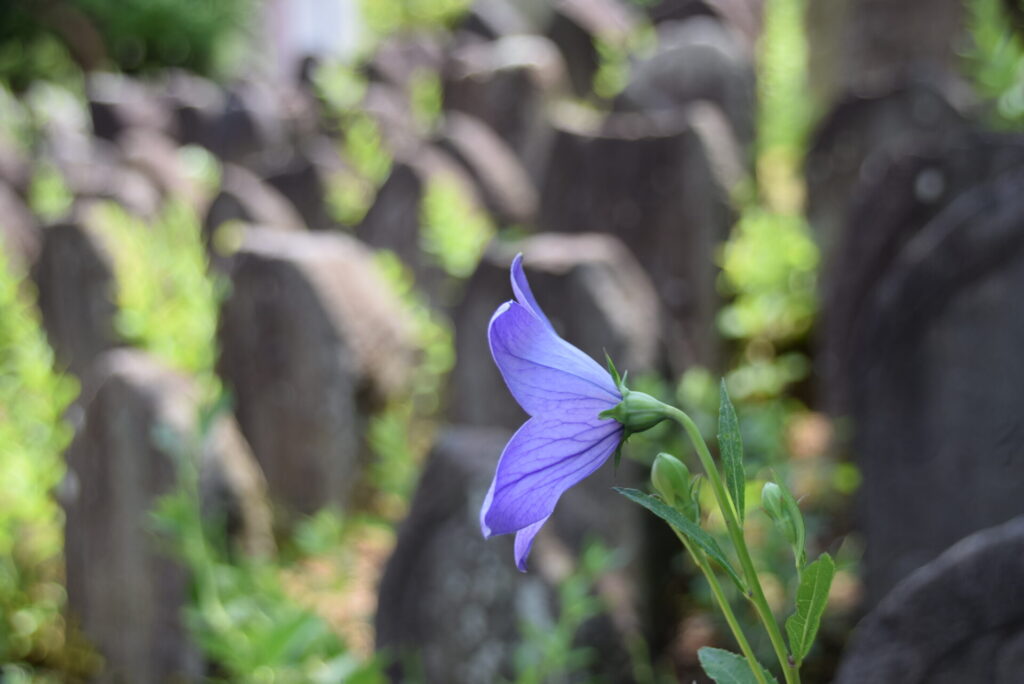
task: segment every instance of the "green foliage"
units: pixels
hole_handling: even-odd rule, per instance
[[[0,502],[0,663],[11,664],[0,679],[17,681],[14,665],[23,663],[19,671],[27,677],[32,670],[26,663],[52,661],[64,647],[65,630],[61,612],[65,598],[62,579],[63,514],[53,495],[66,470],[61,455],[73,435],[61,415],[79,391],[76,382],[53,371],[53,355],[37,322],[32,293],[8,268],[6,256],[0,248]]]
[[[967,0],[967,22],[971,40],[965,55],[965,67],[979,94],[995,103],[993,123],[1000,127],[1010,128],[1019,127],[1024,123],[1024,46],[1019,35],[1011,27],[1002,0]]]
[[[728,492],[730,496],[740,523],[742,524],[745,514],[745,486],[746,480],[743,463],[743,447],[736,412],[729,398],[724,379],[720,384],[720,400],[718,442]]]
[[[110,238],[118,287],[116,328],[125,341],[153,353],[178,369],[196,374],[212,383],[216,352],[215,342],[219,301],[224,291],[224,285],[210,277],[198,219],[194,212],[182,203],[172,202],[167,204],[154,223],[148,226],[113,203],[107,203],[97,208],[97,223],[102,232]]]
[[[758,60],[758,85],[759,105],[757,133],[758,154],[778,150],[787,150],[798,155],[802,152],[812,120],[811,102],[807,95],[808,43],[804,25],[807,0],[767,0],[764,4],[763,23]]]
[[[53,222],[65,216],[70,209],[74,198],[59,170],[51,162],[41,162],[35,167],[31,180],[28,192],[28,203],[34,214],[44,222]]]
[[[801,663],[810,651],[816,637],[822,616],[826,607],[832,580],[835,574],[835,565],[829,554],[825,553],[803,570],[796,598],[796,610],[786,621],[786,629],[792,654],[797,663]]]
[[[221,674],[211,681],[280,684],[332,683],[341,681],[362,684],[383,684],[384,678],[374,661],[364,662],[353,655],[324,619],[289,595],[282,578],[286,566],[268,559],[248,558],[231,560],[222,521],[204,520],[200,512],[198,465],[206,432],[225,402],[221,400],[199,417],[197,435],[179,435],[167,431],[156,435],[163,447],[175,457],[179,483],[174,492],[160,499],[152,515],[153,528],[189,570],[194,584],[194,599],[186,610],[188,628],[206,656],[216,664]],[[334,536],[337,521],[328,515],[314,517],[308,529],[297,535],[302,547],[319,548]]]
[[[410,79],[409,88],[410,103],[414,117],[422,130],[428,132],[434,129],[442,114],[442,87],[439,74],[430,68],[422,68],[414,71]]]
[[[254,16],[257,3],[253,0],[66,0],[60,13],[49,10],[46,4],[27,0],[14,0],[0,5],[0,80],[11,80],[22,87],[35,79],[59,79],[73,71],[70,54],[87,66],[104,66],[128,72],[150,71],[162,67],[179,67],[209,75],[222,75],[239,55],[243,30]]]
[[[757,684],[757,679],[751,670],[749,664],[745,658],[725,650],[709,647],[704,647],[698,650],[699,661],[706,674],[717,684]],[[769,682],[775,684],[775,678],[762,667],[762,675]]]
[[[442,29],[452,24],[464,14],[471,4],[471,0],[360,0],[361,15],[369,31],[378,38],[400,32],[427,29]]]
[[[420,208],[421,246],[425,253],[433,257],[445,272],[457,278],[465,278],[472,274],[487,244],[496,232],[486,212],[473,205],[463,189],[455,180],[445,177],[435,177],[429,181]]]
[[[409,394],[393,402],[369,420],[367,440],[376,458],[371,466],[371,479],[379,495],[390,499],[389,511],[400,510],[411,494],[423,455],[429,446],[433,432],[433,422],[440,408],[440,396],[447,376],[455,362],[453,333],[450,324],[431,306],[416,288],[412,274],[392,252],[381,251],[376,254],[376,266],[403,304],[413,323],[417,362],[413,372]]]
[[[525,621],[520,625],[523,639],[515,653],[514,660],[516,672],[515,684],[545,684],[549,682],[566,680],[583,671],[594,655],[590,650],[573,646],[576,634],[584,623],[602,612],[602,601],[593,594],[597,581],[611,567],[614,560],[610,552],[598,543],[590,543],[583,552],[579,568],[559,583],[557,602],[557,618],[554,624],[541,624]]]
[[[659,499],[635,489],[613,487],[615,491],[647,509],[666,522],[681,534],[691,541],[728,573],[738,588],[743,592],[745,584],[731,563],[727,558],[716,540],[696,523],[692,522],[675,509],[669,506]]]

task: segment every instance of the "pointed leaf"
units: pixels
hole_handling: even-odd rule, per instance
[[[717,684],[759,684],[747,660],[741,656],[725,650],[709,647],[701,647],[698,652],[699,661],[706,674]],[[759,664],[765,681],[771,684],[776,684],[776,679]]]
[[[726,571],[741,590],[745,590],[745,586],[716,541],[706,532],[678,511],[657,498],[635,489],[614,487],[614,490],[644,507],[668,523],[689,539],[722,567]]]
[[[821,617],[826,607],[831,583],[835,573],[835,565],[829,554],[823,553],[819,558],[804,569],[797,594],[796,612],[787,619],[785,624],[793,657],[799,665],[809,652],[819,629]]]
[[[745,476],[743,464],[743,450],[738,421],[734,408],[728,396],[724,379],[720,386],[720,403],[718,437],[719,450],[722,461],[727,490],[734,504],[740,524],[743,523],[745,512]]]

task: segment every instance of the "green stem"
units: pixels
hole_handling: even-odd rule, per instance
[[[754,676],[760,684],[768,684],[764,676],[763,670],[758,662],[748,641],[715,574],[709,565],[705,556],[700,550],[693,548],[685,536],[673,528],[676,535],[690,554],[710,585],[711,590],[743,654],[746,658]]]
[[[665,405],[666,416],[677,422],[686,432],[696,451],[711,484],[714,494],[725,520],[728,532],[738,557],[748,584],[748,596],[766,630],[784,675],[787,684],[799,684],[800,680],[798,668],[789,653],[778,625],[766,599],[743,536],[734,505],[726,491],[712,456],[698,428],[691,418],[679,409]]]

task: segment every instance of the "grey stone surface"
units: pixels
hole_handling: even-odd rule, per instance
[[[265,473],[272,498],[289,512],[312,513],[327,505],[343,506],[350,502],[365,459],[363,435],[364,420],[373,409],[404,386],[410,363],[410,328],[402,308],[374,268],[370,251],[348,236],[285,232],[267,229],[247,229],[240,249],[231,257],[230,272],[232,291],[222,308],[219,336],[221,351],[218,369],[234,395],[239,423]]]
[[[851,95],[836,103],[819,125],[813,136],[805,164],[805,176],[807,181],[808,217],[823,252],[828,258],[836,246],[837,237],[856,198],[859,187],[874,180],[890,163],[918,149],[962,138],[967,132],[967,122],[945,95],[933,86],[923,82],[906,85],[870,96]]]
[[[395,161],[388,177],[379,190],[371,207],[356,230],[356,236],[370,246],[394,252],[412,271],[418,286],[433,299],[443,301],[448,297],[446,290],[448,278],[435,259],[424,251],[421,229],[421,217],[422,202],[432,183],[444,183],[456,188],[469,205],[485,212],[473,179],[446,153],[437,147],[423,146],[408,158]]]
[[[603,365],[606,350],[621,370],[636,374],[659,371],[663,352],[658,297],[653,285],[624,245],[612,236],[595,234],[541,234],[512,245],[491,247],[466,287],[466,297],[453,314],[457,362],[450,379],[448,416],[458,424],[502,426],[513,430],[525,420],[525,414],[507,391],[489,351],[486,334],[488,322],[498,305],[512,298],[508,269],[516,252],[523,252],[526,272],[538,302],[562,336]]]
[[[42,232],[42,247],[31,274],[38,290],[38,303],[44,327],[59,364],[82,378],[96,357],[101,353],[118,345],[114,327],[116,288],[111,255],[102,235],[82,221],[48,226]]]
[[[616,101],[616,108],[623,111],[641,111],[675,109],[700,100],[711,102],[718,106],[731,123],[735,136],[745,145],[753,142],[756,95],[753,53],[741,38],[713,17],[701,16],[682,21],[663,23],[658,28],[658,46],[653,55],[638,62],[631,69],[629,82]]]
[[[848,94],[866,94],[880,89],[887,89],[923,75],[929,75],[947,83],[955,82],[962,71],[959,65],[964,42],[967,38],[967,11],[960,0],[906,0],[902,3],[883,0],[835,0],[827,3],[815,2],[809,3],[807,16],[810,53],[808,62],[810,82],[815,99],[827,106]]]
[[[199,648],[188,639],[183,610],[188,601],[189,581],[186,570],[170,557],[150,526],[149,517],[159,497],[171,493],[178,479],[178,459],[187,458],[198,437],[199,393],[194,383],[141,351],[121,349],[99,356],[83,385],[84,418],[67,453],[69,483],[63,489],[69,615],[105,659],[97,682],[155,684],[170,681],[202,681],[202,660]],[[269,513],[262,477],[232,418],[224,414],[214,420],[200,447],[201,510],[204,516],[225,524],[241,552],[265,554],[273,549]]]
[[[860,622],[844,655],[835,684],[1017,684],[1024,668],[1024,516],[970,535],[895,586],[878,606]]]
[[[207,208],[203,223],[204,237],[208,245],[214,240],[217,229],[230,220],[256,224],[280,230],[293,231],[303,231],[305,227],[304,221],[295,208],[279,191],[259,179],[256,175],[241,167],[225,163],[222,173],[222,183],[220,191]]]
[[[517,153],[532,176],[538,179],[547,155],[552,133],[546,112],[548,105],[568,89],[565,63],[557,47],[550,41],[539,36],[513,35],[487,43],[464,45],[452,51],[443,71],[443,90],[444,106],[447,111],[458,111],[473,115],[486,123]]]
[[[969,533],[1024,513],[1018,485],[1024,478],[1024,460],[1018,457],[1023,427],[1016,408],[1024,399],[1024,367],[1017,351],[1024,342],[1024,320],[1018,314],[1018,292],[1024,284],[1024,209],[1019,190],[1024,179],[1024,147],[1020,139],[980,134],[942,148],[919,152],[890,166],[862,190],[836,253],[844,266],[827,284],[822,359],[828,399],[837,414],[850,416],[853,430],[852,448],[863,476],[859,505],[860,526],[866,542],[865,571],[868,605],[873,605],[902,578]]]
[[[496,220],[504,224],[531,224],[536,212],[538,201],[538,192],[527,172],[513,151],[486,124],[472,116],[457,112],[450,112],[445,117],[441,132],[440,146],[452,156],[472,177],[478,186],[482,199]]]
[[[93,132],[100,138],[115,142],[126,129],[139,128],[160,132],[168,131],[172,123],[169,114],[160,104],[154,92],[140,81],[123,75],[105,72],[96,72],[88,75],[86,82],[86,93]]]
[[[663,112],[661,116],[617,113],[600,122],[561,118],[543,182],[538,224],[542,230],[560,232],[606,232],[621,238],[650,276],[668,313],[665,333],[671,352],[669,360],[677,373],[695,362],[714,367],[718,357],[714,320],[718,304],[714,252],[735,220],[729,192],[742,177],[743,168],[738,148],[719,112],[709,105],[701,105],[682,112]]]

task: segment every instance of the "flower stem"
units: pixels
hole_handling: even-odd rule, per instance
[[[753,674],[759,684],[768,684],[765,678],[764,673],[745,635],[717,578],[703,553],[698,549],[693,548],[688,539],[679,532],[673,528],[676,535],[690,554],[710,585],[711,590],[742,652],[746,658]]]
[[[777,623],[765,596],[744,539],[733,502],[727,494],[712,456],[697,426],[689,416],[677,408],[665,405],[666,416],[677,422],[686,432],[696,451],[711,484],[715,497],[723,515],[729,535],[735,549],[748,585],[748,597],[766,630],[783,672],[787,684],[799,684],[800,680],[798,668],[789,653]]]

